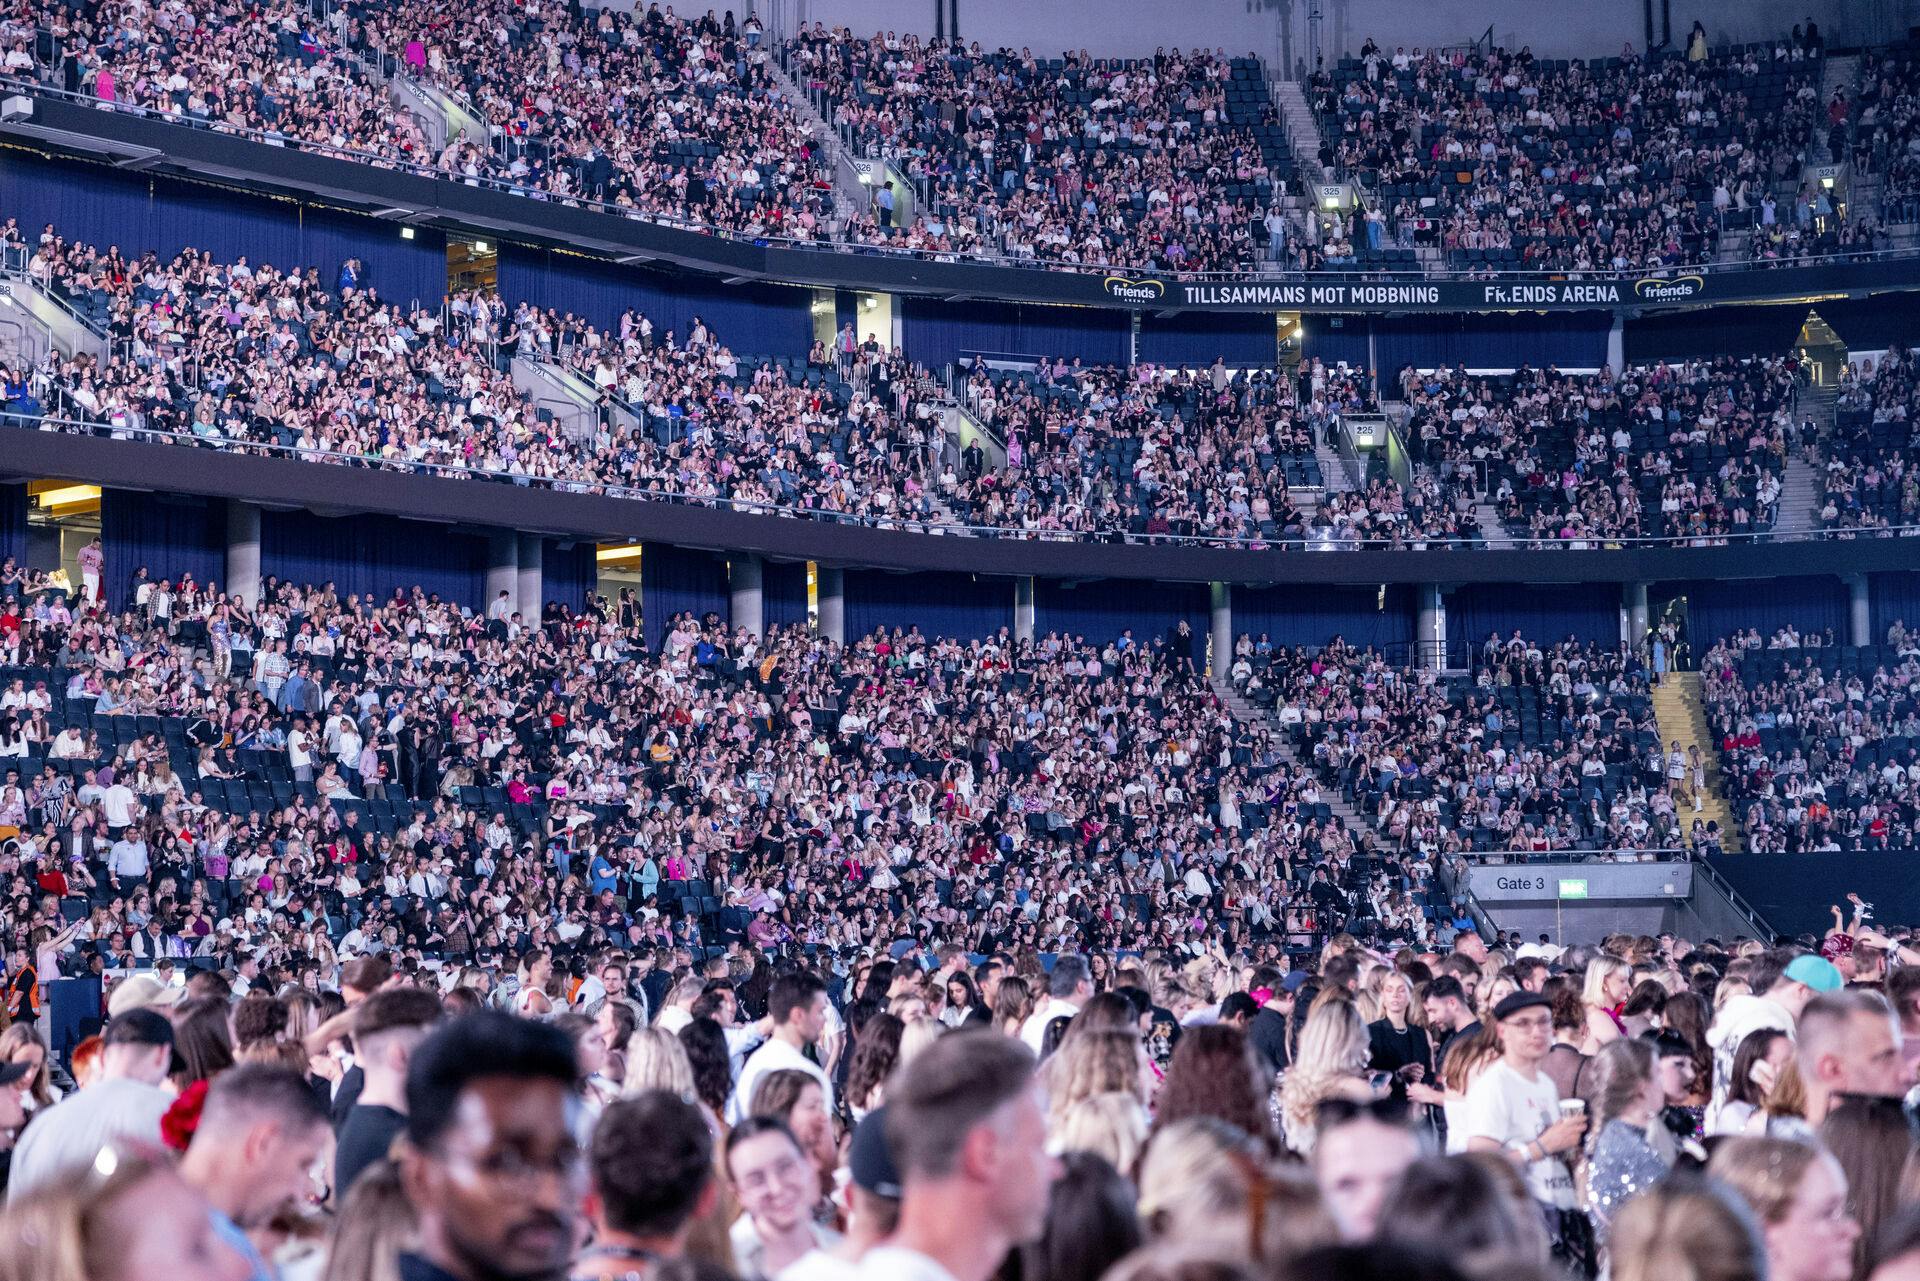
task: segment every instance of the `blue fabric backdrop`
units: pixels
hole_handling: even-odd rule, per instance
[[[1378,370],[1383,380],[1409,364],[1422,369],[1459,364],[1472,368],[1514,369],[1521,365],[1596,368],[1606,363],[1611,314],[1572,314],[1474,315],[1401,315],[1372,318]]]
[[[673,616],[690,611],[700,618],[711,612],[726,620],[730,615],[730,600],[725,561],[716,554],[649,542],[644,546],[641,567],[641,598],[645,635],[649,648],[656,652]]]
[[[907,629],[916,626],[929,638],[945,637],[962,640],[984,639],[1013,626],[1013,581],[953,573],[892,574],[881,571],[847,570],[844,579],[846,630],[849,642],[873,632],[878,627]]]
[[[1142,315],[1136,355],[1141,362],[1198,366],[1210,365],[1217,356],[1223,356],[1229,365],[1273,366],[1278,358],[1277,318],[1271,313],[1179,313],[1163,318],[1151,312]]]
[[[803,562],[784,562],[764,561],[763,566],[763,621],[766,626],[805,626],[808,621],[807,565]]]
[[[132,256],[150,249],[169,257],[189,246],[209,251],[225,263],[244,255],[254,266],[318,267],[330,288],[345,257],[359,257],[365,265],[364,281],[392,301],[437,307],[444,294],[446,276],[445,235],[429,228],[416,228],[413,240],[402,239],[400,226],[374,219],[253,197],[227,189],[119,172],[98,166],[23,159],[11,152],[0,168],[0,205],[34,236],[50,221],[64,238],[105,246],[117,244]]]
[[[110,609],[124,609],[131,601],[131,579],[143,565],[154,580],[177,580],[188,572],[198,581],[225,584],[226,520],[224,500],[170,496],[106,488],[101,497],[102,546],[105,556],[104,585]]]
[[[29,502],[26,486],[22,484],[0,484],[0,562],[12,557],[18,564],[24,564],[27,550],[27,522]]]
[[[1413,639],[1415,623],[1411,590],[1403,585],[1387,585],[1383,596],[1379,588],[1289,585],[1266,588],[1234,587],[1232,598],[1235,633],[1256,638],[1265,633],[1276,647],[1324,647],[1337,633],[1351,644],[1381,647],[1407,646]]]
[[[1611,646],[1620,642],[1621,585],[1605,582],[1570,584],[1471,584],[1452,592],[1445,597],[1448,645],[1478,648],[1493,631],[1506,638],[1517,627],[1526,638],[1544,643],[1561,641],[1571,634],[1581,640]]]
[[[956,361],[965,353],[986,352],[1017,356],[1079,358],[1088,364],[1126,364],[1132,325],[1126,312],[1119,310],[976,302],[954,303],[914,296],[897,296],[895,304],[901,317],[904,348],[909,358],[934,370]]]
[[[683,343],[695,317],[701,318],[723,343],[738,355],[805,356],[812,343],[811,289],[770,285],[731,285],[695,277],[671,277],[550,251],[503,244],[498,259],[498,291],[510,305],[526,301],[540,307],[578,315],[603,328],[615,326],[624,312],[636,309],[654,322],[656,342],[670,331]]]
[[[1920,572],[1875,574],[1871,577],[1870,588],[1872,641],[1876,644],[1884,643],[1888,628],[1896,621],[1901,621],[1910,631],[1920,626]]]
[[[395,590],[417,586],[450,602],[482,609],[488,563],[486,538],[454,532],[443,526],[383,516],[362,515],[329,518],[302,511],[268,510],[262,513],[261,575],[299,584],[335,583],[342,595],[353,594],[384,600]]]
[[[1308,314],[1301,317],[1300,340],[1303,359],[1310,360],[1317,357],[1328,367],[1344,361],[1350,368],[1370,369],[1370,357],[1368,319],[1361,315],[1338,315]]]
[[[1842,644],[1848,637],[1849,593],[1837,576],[1806,576],[1779,578],[1656,583],[1649,593],[1649,604],[1656,614],[1669,599],[1683,595],[1688,599],[1688,629],[1695,656],[1737,629],[1757,628],[1764,637],[1789,622],[1802,632],[1831,630]]]
[[[597,589],[598,575],[595,543],[584,541],[577,542],[564,551],[559,541],[547,540],[543,552],[543,576],[542,589],[545,600],[563,604],[577,614],[583,607],[587,593]]]
[[[1170,635],[1180,620],[1185,618],[1201,642],[1194,655],[1198,660],[1210,629],[1211,610],[1208,586],[1198,583],[1139,583],[1110,580],[1087,581],[1073,587],[1045,580],[1036,584],[1036,635],[1043,637],[1055,631],[1084,637],[1087,642],[1101,647],[1130,628],[1136,643],[1146,645],[1157,635]]]

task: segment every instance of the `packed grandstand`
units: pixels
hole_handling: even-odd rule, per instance
[[[1894,11],[1587,15],[1560,25],[1499,5],[1482,33],[1399,6],[1113,5],[1112,23],[1058,49],[1051,7],[951,0],[877,30],[864,0],[713,10],[532,0],[8,0],[0,24],[0,1281],[593,1281],[736,1277],[744,1281],[1907,1281],[1920,1252],[1920,968],[1920,365],[1920,48]]]

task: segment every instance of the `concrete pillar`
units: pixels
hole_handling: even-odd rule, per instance
[[[513,531],[498,530],[489,532],[484,609],[490,610],[503,591],[507,593],[510,607],[517,609],[519,584],[518,537]]]
[[[740,554],[732,557],[728,564],[731,626],[735,629],[744,629],[756,637],[764,633],[764,616],[763,561],[758,555]]]
[[[1211,642],[1209,660],[1209,675],[1218,678],[1227,677],[1231,667],[1234,641],[1232,611],[1232,586],[1223,582],[1212,582],[1210,586],[1211,610]]]
[[[1844,576],[1850,592],[1849,631],[1848,643],[1853,646],[1865,646],[1873,643],[1871,620],[1871,604],[1869,580],[1865,573]]]
[[[1014,580],[1014,638],[1016,642],[1031,642],[1035,640],[1036,624],[1036,585],[1033,577],[1021,577]]]
[[[1442,588],[1437,584],[1422,584],[1417,587],[1416,649],[1415,666],[1439,670],[1445,667],[1446,616]]]
[[[819,631],[830,640],[843,644],[847,641],[846,633],[843,570],[819,565],[816,570],[816,600]]]
[[[1628,646],[1637,648],[1647,635],[1650,624],[1650,613],[1648,599],[1648,585],[1643,582],[1628,582],[1623,585],[1623,624],[1625,631],[1623,639]]]
[[[1625,367],[1624,350],[1624,315],[1616,311],[1614,316],[1608,339],[1607,354],[1607,361],[1614,374],[1618,376]]]
[[[523,624],[538,627],[544,605],[544,540],[540,535],[522,533],[517,536],[517,565],[515,594],[516,608],[521,613]],[[577,614],[583,606],[583,601],[575,600],[566,602]]]
[[[226,545],[225,590],[229,596],[238,595],[249,605],[257,603],[260,594],[261,572],[261,510],[257,505],[230,498],[226,505]]]

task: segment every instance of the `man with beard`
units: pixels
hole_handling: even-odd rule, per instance
[[[403,1281],[556,1281],[565,1275],[572,1254],[585,1184],[583,1155],[578,1140],[580,1099],[575,1051],[567,1035],[552,1027],[492,1012],[480,1012],[449,1023],[422,1042],[408,1064],[406,1141],[399,1160],[403,1185],[420,1221],[417,1248],[401,1258]]]

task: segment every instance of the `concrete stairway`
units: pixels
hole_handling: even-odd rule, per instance
[[[1291,737],[1268,712],[1250,703],[1226,679],[1212,678],[1209,684],[1235,720],[1248,724],[1266,724],[1272,734],[1274,746],[1291,776],[1304,777],[1312,772],[1310,766],[1299,754]],[[1356,834],[1371,830],[1374,825],[1343,796],[1333,789],[1322,787],[1321,799],[1341,824]]]
[[[1816,464],[1802,457],[1790,456],[1784,468],[1776,531],[1783,534],[1801,534],[1818,529],[1818,507],[1822,499],[1821,470]]]
[[[1325,491],[1329,494],[1348,492],[1360,487],[1354,482],[1359,470],[1354,460],[1344,455],[1338,446],[1316,439],[1314,450]]]
[[[1723,791],[1721,757],[1705,713],[1700,674],[1694,671],[1667,674],[1653,691],[1652,700],[1658,724],[1663,753],[1677,740],[1684,750],[1698,744],[1707,765],[1707,784],[1700,811],[1695,815],[1690,804],[1677,802],[1682,830],[1690,828],[1695,817],[1720,824],[1723,850],[1734,853],[1744,849],[1744,836],[1738,820]]]
[[[1821,117],[1824,122],[1824,104],[1830,101],[1836,89],[1844,90],[1850,103],[1855,97],[1860,76],[1860,58],[1856,55],[1828,56],[1823,62],[1819,101],[1822,105]],[[1828,149],[1828,130],[1823,126],[1816,128],[1809,142],[1807,160],[1810,165],[1821,166],[1837,162]]]
[[[1475,522],[1481,536],[1491,548],[1509,547],[1513,544],[1513,540],[1500,520],[1496,511],[1492,504],[1484,502],[1476,502],[1472,509]]]
[[[781,66],[778,58],[769,55],[763,64],[771,82],[792,106],[825,150],[834,178],[836,201],[836,218],[843,226],[847,219],[865,209],[871,192],[857,181],[862,165],[840,134],[798,82]]]

